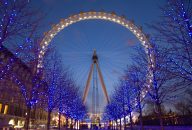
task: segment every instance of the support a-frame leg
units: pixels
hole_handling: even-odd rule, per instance
[[[94,63],[92,63],[91,66],[88,77],[86,85],[84,92],[83,99],[83,100],[84,105],[88,94],[88,92],[90,87],[90,83],[93,71]]]
[[[109,99],[106,88],[103,78],[101,71],[99,67],[98,62],[95,63],[98,71],[101,84],[103,90],[107,103],[109,103]]]

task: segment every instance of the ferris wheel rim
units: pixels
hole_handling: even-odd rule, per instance
[[[128,29],[131,33],[135,35],[136,37],[140,42],[143,46],[147,55],[148,59],[148,69],[149,71],[147,75],[146,74],[147,79],[145,87],[142,92],[142,98],[144,98],[146,94],[152,85],[153,81],[153,69],[155,65],[155,56],[153,51],[148,51],[152,49],[151,43],[149,42],[148,38],[143,32],[141,28],[136,26],[133,21],[130,21],[126,19],[123,17],[119,16],[114,13],[100,12],[88,11],[90,12],[82,12],[78,14],[74,15],[71,16],[65,19],[61,19],[59,23],[52,26],[52,27],[48,32],[44,33],[44,36],[41,42],[40,43],[40,52],[38,56],[38,63],[37,67],[39,71],[42,67],[43,69],[43,58],[48,46],[52,40],[59,32],[67,27],[72,24],[76,23],[80,21],[95,19],[105,20],[116,23]]]

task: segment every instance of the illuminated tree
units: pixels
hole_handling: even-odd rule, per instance
[[[129,81],[130,86],[134,93],[135,101],[135,107],[134,111],[138,111],[140,115],[139,114],[140,128],[141,130],[145,129],[143,127],[142,114],[142,110],[144,106],[144,100],[142,96],[142,91],[144,88],[145,82],[146,84],[146,79],[147,69],[142,69],[138,66],[137,65],[133,65],[129,67],[128,67],[126,71],[125,72],[125,76],[124,76],[127,81],[128,83]]]
[[[78,90],[74,92],[76,93],[75,94],[72,98],[71,96],[72,100],[73,101],[71,101],[73,105],[70,106],[70,114],[71,112],[70,116],[71,115],[70,117],[75,120],[75,125],[79,119],[79,121],[81,120],[85,117],[86,111],[87,113],[86,109],[85,105],[84,105],[82,100],[81,95]]]
[[[127,111],[126,109],[128,116],[129,114],[130,124],[130,129],[133,130],[133,126],[132,113],[135,108],[135,104],[134,100],[136,95],[135,95],[134,91],[135,91],[131,85],[128,80],[124,80],[121,87],[120,88],[124,91],[125,95],[124,93],[125,100],[124,98],[125,102],[125,104],[127,108]]]
[[[1,49],[1,51],[7,50],[5,56],[6,54],[6,58],[2,60],[4,62],[1,62],[3,66],[3,68],[1,65],[1,75],[3,72],[3,77],[1,77],[1,80],[5,78],[9,79],[9,82],[13,82],[19,89],[24,100],[24,102],[27,108],[26,124],[25,124],[27,129],[31,113],[31,109],[38,103],[38,99],[41,94],[42,90],[43,91],[45,84],[45,82],[36,74],[34,74],[32,69],[25,65],[25,63],[23,62],[13,54],[2,46]]]
[[[105,107],[105,116],[108,116],[104,118],[108,119],[110,121],[116,121],[116,124],[118,124],[117,121],[118,120],[120,115],[119,110],[119,106],[118,106],[113,98],[111,98],[110,103],[106,105],[108,106]]]
[[[40,50],[38,49],[40,48],[39,41],[35,39],[25,39],[25,42],[21,45],[17,46],[19,47],[11,48],[14,50],[15,54],[15,56],[19,58],[29,69],[31,74],[31,82],[28,82],[30,83],[24,86],[24,87],[19,84],[18,85],[22,91],[21,91],[23,96],[24,94],[27,110],[27,114],[28,112],[26,119],[26,129],[28,129],[28,125],[30,120],[31,110],[32,109],[34,108],[40,99],[38,98],[42,98],[42,94],[45,92],[46,88],[46,83],[42,76],[43,76],[43,71],[42,69],[38,69],[38,55]],[[15,78],[19,79],[18,75],[15,75],[14,79]],[[12,72],[9,74],[13,74]],[[20,82],[23,84],[21,80]]]
[[[60,127],[60,120],[62,113],[67,119],[67,126],[68,124],[68,118],[74,119],[75,121],[80,120],[83,118],[86,111],[85,107],[83,104],[79,90],[79,89],[75,84],[74,80],[72,80],[72,76],[69,71],[68,69],[64,68],[64,66],[58,55],[54,49],[56,48],[54,47],[50,47],[47,54],[44,59],[44,76],[47,86],[47,88],[45,94],[46,98],[47,106],[46,108],[48,112],[47,129],[49,129],[50,125],[51,114],[53,111],[59,113],[59,129]]]
[[[75,87],[73,80],[69,79],[68,79],[65,85],[64,93],[61,94],[63,99],[61,104],[62,106],[64,116],[65,114],[66,120],[66,126],[67,128],[69,124],[68,119],[72,117],[72,112],[71,114],[72,110],[72,106],[75,104],[73,104],[75,99],[75,97],[77,97],[76,93],[78,89]]]
[[[20,42],[24,40],[26,38],[31,38],[37,33],[37,29],[39,26],[40,19],[42,18],[39,12],[40,11],[35,10],[30,7],[29,1],[25,0],[1,0],[0,3],[0,46],[4,45],[8,43],[10,44],[11,43],[15,44],[15,42]]]
[[[126,118],[125,120],[126,115],[129,115],[130,121],[131,129],[133,129],[132,112],[134,108],[133,102],[132,101],[134,98],[134,94],[133,90],[130,85],[128,81],[126,80],[121,80],[117,86],[114,92],[110,102],[106,107],[105,113],[108,115],[108,119],[112,120],[116,120],[116,124],[117,123],[117,119],[120,119],[120,130],[121,128],[121,119],[123,116],[124,120],[124,127],[126,127]]]
[[[27,54],[29,54],[29,52],[25,53],[20,53],[28,47],[27,49],[29,49],[34,48],[30,45],[38,45],[36,41],[32,38],[36,37],[35,34],[38,34],[37,28],[39,27],[39,23],[41,18],[38,11],[32,10],[29,4],[29,1],[23,0],[1,0],[0,3],[0,48],[2,49],[3,45],[10,47],[16,58],[11,58],[10,59],[8,63],[7,61],[5,67],[1,67],[1,80],[3,78],[2,76],[6,75],[8,77],[19,86],[20,89],[26,103],[27,109],[26,125],[26,129],[28,129],[28,127],[30,116],[31,109],[37,104],[39,95],[40,93],[39,88],[43,88],[45,82],[40,79],[39,72],[37,75],[37,69],[34,67],[30,68],[28,72],[31,76],[31,78],[28,84],[22,79],[18,75],[18,74],[13,71],[12,70],[17,66],[12,66],[16,63],[24,64],[24,63],[28,64],[29,62],[24,61],[28,61],[28,59],[24,59],[20,57],[22,57]],[[32,54],[38,55],[38,49]],[[33,66],[35,66],[35,62],[30,62]],[[33,57],[37,62],[37,56]],[[16,49],[17,47],[17,51],[13,51],[14,50]],[[21,58],[21,59],[22,60],[17,59],[17,58]]]
[[[56,108],[55,110],[59,112],[59,120],[60,120],[60,116],[63,115],[66,117],[66,127],[68,127],[68,119],[70,118],[75,120],[75,124],[78,120],[82,120],[85,115],[87,111],[87,110],[82,101],[79,89],[76,85],[74,80],[71,77],[73,76],[69,73],[68,69],[63,69],[59,79],[59,83],[55,93],[56,95],[56,99],[55,108]],[[59,129],[60,127],[60,121],[59,122]]]
[[[113,98],[114,103],[117,103],[115,104],[118,108],[118,115],[119,115],[118,119],[120,119],[120,130],[121,128],[121,123],[122,125],[121,120],[121,118],[124,117],[124,120],[126,115],[125,108],[126,104],[127,106],[126,101],[126,91],[121,82],[120,85],[118,85],[115,89],[114,94],[112,98]]]
[[[45,66],[44,67],[44,76],[47,86],[46,92],[45,92],[47,100],[47,106],[48,116],[47,125],[47,129],[51,128],[50,127],[51,114],[54,109],[56,109],[57,105],[56,104],[58,103],[59,99],[57,92],[57,88],[58,90],[60,86],[63,87],[61,80],[61,78],[65,78],[67,77],[62,77],[62,67],[63,69],[61,62],[57,53],[53,50],[52,53],[49,53],[48,56],[45,57],[44,62]]]

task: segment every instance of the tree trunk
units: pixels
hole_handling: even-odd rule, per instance
[[[76,129],[76,120],[74,119],[72,124],[73,124],[72,128],[75,129]]]
[[[157,104],[158,111],[159,122],[160,120],[159,124],[160,123],[161,130],[164,130],[163,121],[162,117],[161,104],[157,101],[156,106]]]
[[[79,130],[80,128],[80,122],[81,121],[77,120],[77,129]]]
[[[108,123],[109,121],[109,125],[110,129],[114,130],[113,129],[113,125],[112,121],[109,120]]]
[[[113,130],[115,130],[115,121],[113,121],[112,125],[113,123]]]
[[[66,128],[68,128],[68,117],[66,117]]]
[[[129,112],[130,122],[130,129],[133,130],[133,125],[132,116],[131,112]]]
[[[77,120],[75,118],[74,123],[74,127],[73,128],[77,129]]]
[[[50,128],[51,115],[51,110],[48,110],[48,114],[47,125],[47,130],[51,129]]]
[[[116,129],[118,130],[118,121],[116,119]]]
[[[110,129],[114,130],[113,129],[113,121],[109,121],[110,122],[108,127],[107,125],[108,128],[107,129],[110,127]]]
[[[61,115],[59,111],[59,117],[58,126],[59,130],[60,130],[60,125]]]
[[[74,127],[74,121],[75,120],[71,119],[70,129],[73,129]]]
[[[121,117],[120,120],[120,130],[122,129],[121,126]]]
[[[81,128],[80,124],[80,120],[78,120],[78,129],[80,130]]]
[[[126,129],[126,115],[124,113],[124,130]]]
[[[31,111],[31,107],[27,107],[27,113],[26,118],[26,122],[25,126],[26,130],[30,129],[29,128],[30,119]]]
[[[139,110],[140,116],[139,114],[140,126],[140,130],[144,130],[143,123],[142,110],[142,109],[140,101],[139,102]]]
[[[73,119],[71,119],[70,125],[70,129],[73,129]]]

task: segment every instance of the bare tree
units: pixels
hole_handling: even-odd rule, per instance
[[[170,104],[170,101],[174,101],[178,94],[182,93],[184,90],[184,86],[175,82],[177,79],[178,81],[180,80],[177,75],[173,75],[169,70],[170,69],[168,65],[167,64],[169,58],[167,54],[168,49],[161,46],[158,46],[156,43],[155,45],[153,40],[151,40],[151,42],[153,47],[154,48],[148,51],[151,52],[152,50],[155,55],[155,65],[152,69],[151,67],[153,74],[153,83],[148,93],[148,94],[150,98],[149,99],[154,103],[155,107],[153,107],[157,110],[155,110],[158,116],[160,121],[160,125],[162,130],[164,129],[163,124],[163,119],[162,117],[163,115],[161,107],[163,104],[168,103]],[[142,50],[141,48],[137,50],[138,54],[138,55],[135,56],[139,58],[137,58],[136,63],[139,67],[141,69],[141,73],[146,72],[142,70],[146,68],[143,67],[148,65],[148,61],[144,52],[140,51]]]
[[[169,49],[166,54],[169,56],[168,62],[167,63],[169,67],[169,72],[173,74],[178,76],[183,79],[176,82],[181,82],[187,86],[190,86],[192,83],[192,31],[192,5],[190,0],[184,0],[186,1],[178,0],[168,0],[165,6],[161,8],[162,12],[162,17],[160,21],[149,26],[156,31],[156,32],[153,37],[155,37],[162,42],[160,43],[165,45]]]
[[[191,88],[188,88],[187,90],[186,88],[185,95],[182,96],[182,101],[179,101],[174,104],[174,106],[176,110],[176,111],[178,114],[183,116],[190,115],[192,114],[192,92]]]

